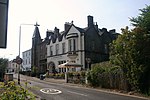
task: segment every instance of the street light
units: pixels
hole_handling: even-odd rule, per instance
[[[22,61],[21,57],[20,59],[20,54],[21,40],[21,26],[24,25],[30,25],[34,26],[34,24],[20,24],[19,31],[19,54],[16,58],[16,62],[19,66],[18,71],[18,83],[20,86],[20,68]],[[37,26],[37,23],[36,24]]]
[[[87,66],[86,76],[85,79],[85,83],[88,84],[88,79],[87,78],[88,72],[90,69],[91,58],[86,58]]]
[[[87,70],[90,70],[90,66],[91,60],[90,58],[86,58],[87,66]]]

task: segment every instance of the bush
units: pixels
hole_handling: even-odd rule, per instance
[[[69,78],[73,78],[73,72],[69,72],[67,73],[68,77]]]
[[[84,78],[85,78],[86,72],[87,71],[81,71],[80,74],[81,77]]]
[[[79,71],[81,72],[69,72],[67,73],[68,77],[68,82],[72,83],[81,84],[85,84],[85,73],[87,72],[83,71]]]
[[[0,92],[3,92],[1,93],[0,94],[0,100],[35,100],[35,99],[34,95],[27,91],[27,90],[20,86],[16,86],[15,83],[16,82],[8,82],[7,84],[1,83],[0,84],[0,89],[1,91]]]
[[[50,78],[54,78],[54,75],[56,75],[52,73],[48,73],[46,77]]]
[[[102,85],[101,80],[100,75],[101,77],[100,73],[101,74],[106,71],[105,70],[103,67],[100,67],[96,65],[97,66],[93,66],[91,72],[90,70],[87,74],[87,79],[91,86],[97,86],[95,87],[100,86],[101,83]]]
[[[65,73],[60,73],[60,75],[61,79],[65,79]]]
[[[92,65],[92,69],[88,72],[87,77],[89,84],[90,85],[94,87],[99,87],[99,86],[103,88],[110,88],[117,89],[126,90],[128,89],[127,84],[127,82],[122,70],[121,69],[119,66],[114,66],[112,65],[108,62],[105,62],[101,63]]]
[[[65,73],[59,73],[55,74],[53,73],[49,73],[49,75],[48,73],[46,77],[50,78],[61,79],[65,79]]]

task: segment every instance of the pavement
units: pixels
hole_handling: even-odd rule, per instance
[[[20,73],[20,79],[25,81],[26,80],[31,80],[42,81],[43,82],[44,81],[52,83],[65,84],[69,84],[65,82],[65,79],[61,79],[47,78],[43,79],[45,80],[40,80],[40,79],[36,77],[32,77],[24,75],[21,75]],[[14,77],[17,78],[17,74],[15,74]]]
[[[43,79],[45,80],[40,80],[40,78],[27,76],[25,75],[20,74],[20,79],[24,81],[29,80],[35,80],[41,82],[46,82],[51,83],[60,84],[72,86],[84,86],[80,84],[69,83],[66,83],[65,79],[61,79],[47,78]],[[14,77],[17,78],[17,74],[14,74]]]
[[[61,83],[66,84],[65,79],[59,79],[49,78],[45,78],[44,81],[55,83],[60,83],[63,84]]]

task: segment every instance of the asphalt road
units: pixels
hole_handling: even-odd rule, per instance
[[[37,79],[35,80],[29,80],[28,78],[28,83],[29,81],[27,88],[31,87],[30,90],[31,91],[35,94],[39,96],[40,96],[41,100],[147,100],[143,98],[132,97],[132,96],[116,94],[108,92],[104,92],[98,89],[95,89],[83,87],[75,85],[75,86],[70,85],[66,84],[46,82],[47,81]],[[22,78],[22,80],[26,80],[24,79]]]

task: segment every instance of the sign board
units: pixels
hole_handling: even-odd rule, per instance
[[[8,15],[8,4],[9,0],[0,0],[0,48],[6,48],[7,38],[7,29]]]
[[[18,64],[22,64],[23,60],[18,56],[16,58],[16,63]]]

